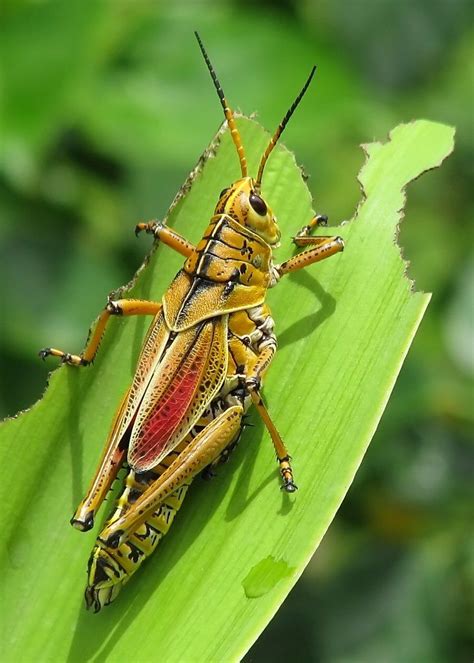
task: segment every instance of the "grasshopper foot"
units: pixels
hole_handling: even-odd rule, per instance
[[[281,490],[283,490],[288,493],[294,493],[299,488],[293,482],[292,480],[288,481],[288,482],[281,486]]]
[[[299,246],[305,246],[307,242],[303,241],[307,238],[310,237],[313,231],[317,228],[322,227],[326,227],[328,224],[328,216],[319,214],[315,216],[312,220],[299,231],[293,239],[293,243]]]
[[[293,473],[290,462],[290,458],[287,454],[287,456],[278,459],[280,466],[280,473],[283,480],[283,484],[281,487],[281,489],[288,493],[294,493],[298,488],[294,482]]]
[[[211,465],[209,465],[201,472],[201,476],[203,480],[208,481],[212,479],[217,476],[217,473],[213,471],[213,470]]]
[[[142,222],[137,224],[135,228],[135,235],[138,237],[139,234],[144,231],[148,234],[153,234],[158,240],[159,236],[157,231],[163,227],[162,223],[158,221],[153,221],[149,222]]]
[[[68,353],[62,351],[54,348],[46,348],[39,351],[38,353],[42,360],[45,360],[49,356],[59,357],[62,363],[65,363],[74,366],[86,366],[90,363],[81,356]]]

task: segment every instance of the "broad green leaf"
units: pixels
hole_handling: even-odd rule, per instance
[[[374,432],[430,296],[414,292],[395,238],[404,203],[404,187],[426,170],[438,166],[453,148],[453,129],[425,121],[396,127],[387,143],[366,146],[368,159],[359,176],[365,195],[354,219],[336,230],[346,241],[345,252],[286,279],[268,294],[276,322],[280,348],[266,380],[265,394],[269,409],[292,454],[299,491],[293,496],[282,494],[270,439],[255,414],[231,460],[211,483],[196,480],[169,534],[112,605],[97,615],[86,613],[82,600],[87,558],[98,530],[82,535],[67,524],[92,474],[119,398],[130,380],[147,325],[146,319],[113,320],[94,367],[80,370],[64,366],[54,371],[42,400],[25,413],[4,423],[1,430],[2,576],[3,661],[151,661],[233,661],[242,656],[262,631],[302,572],[332,520],[354,476]],[[238,176],[238,162],[227,132],[220,134],[171,209],[167,222],[195,242],[211,216],[218,192]],[[290,237],[312,217],[311,198],[292,155],[280,145],[270,159],[264,179],[264,194],[279,218],[284,238],[276,260],[292,255]],[[131,288],[133,296],[158,299],[182,261],[160,245]],[[252,173],[269,137],[254,121],[239,119]],[[61,346],[61,338],[52,338],[50,343]]]

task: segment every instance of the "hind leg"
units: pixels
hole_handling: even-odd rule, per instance
[[[105,527],[99,538],[102,544],[107,547],[115,548],[125,541],[140,524],[146,521],[147,517],[159,507],[167,497],[183,484],[198,474],[216,458],[228,445],[235,437],[240,429],[243,412],[242,406],[235,405],[226,410],[201,431],[176,458],[162,475],[154,482],[148,488],[124,514],[116,520]]]

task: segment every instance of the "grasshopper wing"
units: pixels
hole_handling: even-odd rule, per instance
[[[136,372],[131,387],[126,393],[115,416],[96,472],[85,497],[79,506],[72,520],[73,525],[79,529],[84,530],[90,529],[93,525],[93,516],[105,497],[123,463],[125,456],[126,445],[121,444],[138,411],[140,403],[159,363],[169,340],[170,332],[164,320],[163,312],[159,311],[149,329],[138,363]]]
[[[166,349],[155,368],[153,376],[147,386],[133,424],[128,453],[128,463],[135,470],[141,472],[156,466],[167,454],[175,448],[196,423],[204,411],[219,391],[224,381],[227,369],[227,315],[209,319],[181,332],[171,334]]]

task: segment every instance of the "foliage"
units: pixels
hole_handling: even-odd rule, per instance
[[[145,331],[144,320],[119,320],[110,332],[94,368],[84,371],[63,367],[53,373],[48,391],[31,411],[3,424],[1,464],[10,468],[2,484],[2,498],[10,504],[1,526],[7,542],[2,564],[5,601],[12,606],[3,651],[14,660],[30,660],[41,655],[45,660],[121,660],[135,655],[138,641],[143,660],[151,660],[158,646],[166,661],[197,660],[236,660],[248,649],[298,578],[336,512],[374,432],[429,297],[411,292],[394,238],[403,202],[403,186],[427,169],[434,167],[452,150],[452,129],[431,123],[419,122],[394,129],[389,143],[367,145],[368,160],[359,177],[366,196],[353,222],[340,228],[349,248],[345,254],[284,282],[269,297],[280,330],[280,349],[265,390],[281,431],[293,451],[300,492],[296,500],[277,492],[277,471],[268,469],[273,456],[260,425],[245,434],[232,472],[224,470],[212,486],[196,486],[170,534],[154,557],[128,586],[115,604],[99,616],[84,615],[79,596],[90,538],[66,529],[67,517],[83,491],[121,393],[127,385]],[[217,193],[236,169],[235,151],[227,132],[172,208],[167,222],[195,242],[202,231],[195,219],[209,219]],[[264,196],[271,201],[286,237],[291,233],[296,219],[311,219],[310,197],[291,155],[281,147],[269,165],[264,184]],[[156,299],[176,270],[179,259],[160,246],[131,289],[132,296]],[[240,119],[241,133],[254,169],[268,139],[257,124]],[[55,628],[44,628],[45,613]],[[41,536],[35,536],[35,523],[41,523]]]
[[[356,2],[350,10],[341,2],[319,3],[293,0],[261,6],[238,0],[163,3],[78,1],[38,3],[10,0],[3,3],[0,27],[0,64],[2,71],[2,148],[0,156],[0,282],[2,307],[0,411],[12,415],[41,395],[49,368],[37,360],[36,350],[53,342],[75,350],[83,346],[86,328],[103,305],[105,294],[127,281],[143,259],[143,242],[130,239],[130,229],[137,220],[161,216],[214,131],[221,113],[191,33],[200,30],[230,101],[249,113],[258,109],[263,125],[274,128],[314,61],[318,66],[315,82],[284,137],[312,178],[308,181],[320,211],[328,213],[333,221],[351,217],[360,195],[354,176],[364,159],[356,144],[388,135],[389,128],[418,116],[458,126],[456,153],[441,170],[426,175],[409,190],[407,223],[401,226],[399,241],[419,289],[433,292],[432,300],[368,455],[336,520],[303,577],[253,651],[253,659],[274,661],[282,656],[281,633],[285,633],[286,648],[305,660],[391,661],[403,642],[404,661],[464,659],[471,655],[468,582],[473,579],[464,537],[469,525],[472,412],[472,344],[469,337],[472,260],[472,26],[469,0]],[[327,393],[315,395],[318,406]],[[42,537],[43,522],[33,534]],[[43,483],[30,489],[43,492]]]

